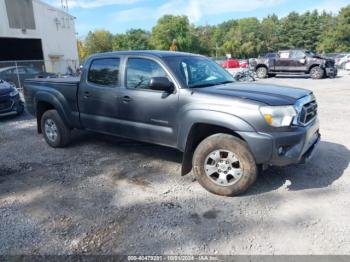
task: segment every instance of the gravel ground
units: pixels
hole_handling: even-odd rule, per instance
[[[343,74],[335,79],[314,80],[298,77],[287,78],[281,77],[262,80],[260,82],[302,87],[313,90],[318,99],[323,140],[313,161],[309,164],[270,169],[261,174],[251,189],[242,196],[231,198],[220,197],[207,192],[190,176],[180,177],[181,154],[171,149],[85,132],[75,132],[73,143],[66,149],[53,149],[46,145],[43,138],[36,133],[36,121],[28,115],[20,117],[7,117],[0,121],[0,254],[159,254],[350,254],[350,171],[349,167],[350,155],[350,76]]]

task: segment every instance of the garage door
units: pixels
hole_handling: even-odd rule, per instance
[[[7,38],[0,38],[0,61],[8,61],[31,60],[43,60],[43,55],[41,39],[29,39]]]

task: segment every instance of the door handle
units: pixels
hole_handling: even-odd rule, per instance
[[[127,103],[133,100],[132,99],[132,98],[128,96],[125,96],[122,98],[123,102]]]
[[[90,97],[90,93],[87,91],[85,91],[83,97],[86,98]]]

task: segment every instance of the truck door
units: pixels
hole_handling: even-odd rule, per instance
[[[118,115],[118,88],[120,81],[119,74],[120,58],[112,57],[114,58],[97,58],[91,61],[88,69],[84,71],[78,93],[78,103],[81,123],[84,128],[93,130],[104,131],[110,133],[118,133],[119,125],[117,121]]]
[[[128,57],[125,69],[125,79],[121,88],[121,93],[119,103],[119,117],[122,122],[123,127],[121,133],[125,136],[133,139],[156,143],[171,146],[175,146],[176,142],[176,125],[178,102],[178,91],[170,92],[152,90],[148,87],[151,77],[168,77],[170,81],[174,82],[174,79],[163,65],[158,61],[150,58],[140,57]]]
[[[291,57],[293,60],[293,71],[298,72],[305,72],[307,69],[307,65],[306,56],[304,52],[305,51],[299,50],[295,50],[291,52]]]
[[[293,60],[291,57],[291,52],[289,51],[282,51],[280,52],[279,53],[279,58],[276,59],[275,64],[275,71],[286,72],[294,71],[293,70]]]

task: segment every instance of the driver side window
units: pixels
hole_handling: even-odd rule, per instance
[[[126,74],[127,88],[132,89],[150,89],[149,86],[150,79],[154,77],[167,77],[166,73],[160,65],[156,62],[148,59],[138,58],[129,58],[127,65],[127,70]]]
[[[303,51],[297,50],[292,52],[292,57],[290,58],[297,59],[303,59],[305,57],[305,53]]]

